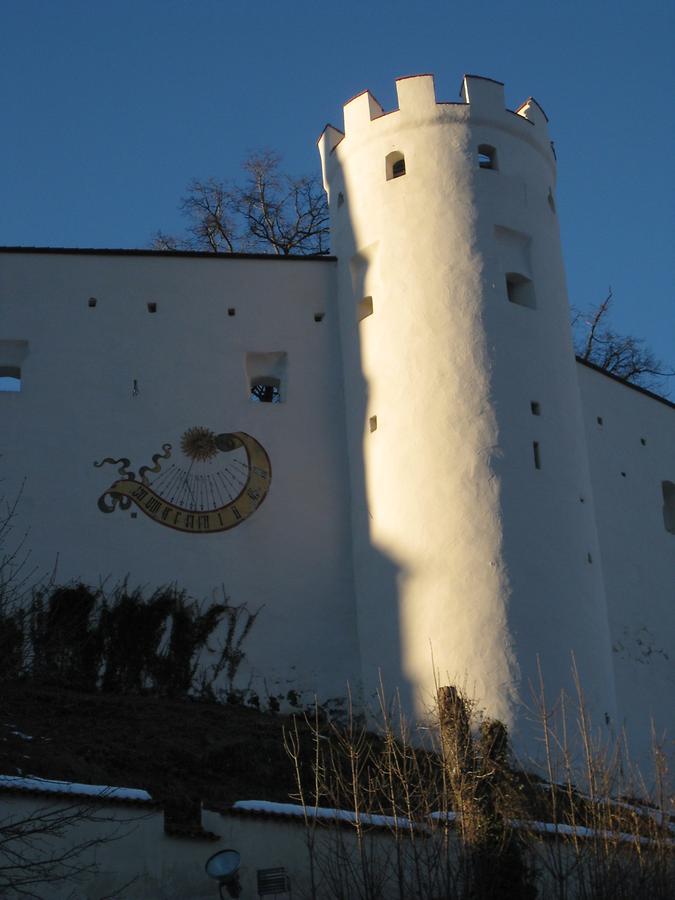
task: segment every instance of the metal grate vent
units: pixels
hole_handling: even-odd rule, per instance
[[[290,881],[288,876],[284,867],[277,867],[275,868],[261,869],[257,870],[257,877],[258,893],[259,897],[286,893],[290,892]]]

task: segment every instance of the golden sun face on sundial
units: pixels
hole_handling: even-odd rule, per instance
[[[118,472],[123,477],[114,482],[98,499],[98,508],[105,513],[113,513],[117,507],[126,511],[133,504],[152,520],[173,529],[194,534],[208,534],[227,530],[240,524],[258,508],[266,497],[271,481],[271,463],[265,450],[259,442],[245,432],[217,433],[204,426],[193,426],[184,431],[180,438],[181,459],[173,461],[171,443],[162,444],[162,452],[152,456],[152,466],[141,466],[137,475],[129,469],[129,458],[107,458],[93,464],[98,468],[106,464],[119,465]]]

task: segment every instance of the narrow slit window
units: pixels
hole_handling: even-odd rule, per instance
[[[21,375],[21,368],[12,366],[0,366],[0,392],[13,393],[17,393],[21,391],[21,386],[22,382]]]
[[[361,321],[373,314],[373,300],[371,296],[366,296],[358,303],[358,321]]]
[[[540,403],[536,401],[532,401],[530,405],[531,407],[531,411],[532,415],[539,416],[541,415],[541,408]]]
[[[541,455],[539,442],[533,442],[533,456],[535,468],[539,471],[541,468]]]
[[[479,168],[486,169],[497,170],[497,155],[496,150],[492,145],[483,144],[478,147],[478,158]]]
[[[377,430],[378,424],[377,417],[376,415],[369,417],[369,429],[371,433]]]
[[[675,483],[668,481],[662,481],[663,507],[663,515],[665,528],[670,533],[675,535]]]
[[[406,166],[404,154],[399,151],[394,151],[386,156],[386,176],[387,180],[390,180],[404,176],[406,173]]]
[[[536,299],[533,284],[531,280],[522,274],[512,272],[506,274],[506,286],[508,301],[514,304],[532,309],[536,309]]]
[[[344,195],[341,191],[340,193],[339,191],[337,199],[337,204],[338,208],[342,206],[344,203]]]

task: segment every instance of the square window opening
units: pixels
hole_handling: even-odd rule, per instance
[[[147,308],[149,313],[156,313],[157,309],[157,303],[155,302],[148,302],[147,304]]]
[[[508,301],[514,304],[532,309],[536,309],[536,299],[533,284],[531,280],[522,274],[512,272],[506,274],[506,285]]]
[[[478,158],[479,168],[485,169],[498,170],[497,159],[497,154],[496,150],[492,145],[483,144],[478,147]]]
[[[287,363],[287,354],[282,352],[256,353],[252,352],[246,354],[246,369],[248,380],[249,399],[255,403],[267,403],[274,404],[283,403],[286,399]]]
[[[91,296],[88,300],[88,307],[91,308],[95,308],[97,304],[97,299]]]
[[[17,393],[21,391],[22,381],[20,368],[12,366],[0,366],[0,392],[11,393]]]

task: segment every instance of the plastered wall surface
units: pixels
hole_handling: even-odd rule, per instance
[[[620,726],[625,727],[637,750],[646,751],[653,721],[659,736],[665,728],[672,735],[675,688],[675,535],[665,528],[662,481],[675,482],[675,409],[580,364],[577,371],[584,404],[584,418],[591,468],[599,537],[599,560],[607,589],[609,620]]]
[[[251,671],[266,676],[254,685],[259,692],[318,691],[322,697],[343,695],[346,681],[358,677],[349,532],[342,401],[333,282],[335,264],[329,261],[294,261],[0,253],[0,339],[28,341],[20,393],[0,393],[0,448],[4,495],[11,499],[25,477],[14,533],[19,536],[27,526],[32,565],[40,575],[55,569],[59,581],[81,578],[90,583],[128,576],[131,586],[177,583],[198,597],[219,596],[223,586],[233,603],[262,609],[245,647]],[[173,445],[172,459],[190,466],[180,452],[180,436],[188,427],[202,425],[218,432],[245,431],[262,443],[271,458],[272,482],[268,497],[250,518],[231,530],[214,534],[186,534],[156,523],[134,507],[105,515],[97,506],[98,497],[118,478],[117,466],[94,467],[94,461],[127,456],[135,472],[168,442]],[[251,402],[246,353],[287,353],[282,404]],[[148,312],[147,302],[158,304],[154,315]]]

